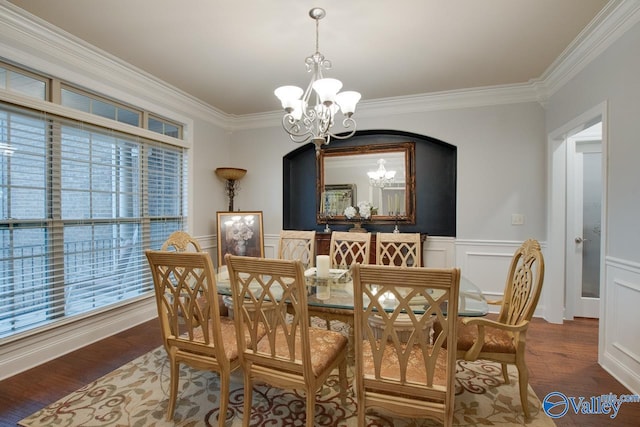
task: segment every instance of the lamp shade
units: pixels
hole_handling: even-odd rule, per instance
[[[238,180],[245,176],[247,170],[245,169],[226,167],[216,168],[215,171],[216,175],[222,179],[229,180],[234,180],[232,181]]]
[[[361,93],[354,91],[345,91],[337,94],[336,97],[336,102],[340,107],[344,115],[350,116],[355,112],[355,108],[361,97]]]
[[[294,108],[291,112],[291,114],[295,120],[300,120],[307,105],[304,101],[305,100],[296,100],[294,104]]]
[[[326,104],[330,104],[334,102],[336,95],[342,87],[342,82],[336,79],[330,78],[324,78],[315,81],[312,86],[319,98],[321,103]]]
[[[302,89],[296,86],[281,86],[274,91],[274,93],[278,98],[281,102],[282,106],[286,111],[290,112],[294,110],[299,105],[299,101],[303,93]]]

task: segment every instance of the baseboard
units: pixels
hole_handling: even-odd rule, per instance
[[[600,360],[600,364],[603,368],[606,371],[628,389],[630,390],[631,394],[640,395],[640,376],[638,372],[634,372],[632,371],[618,360],[614,358],[612,354],[608,352],[604,352],[603,356],[603,360]]]

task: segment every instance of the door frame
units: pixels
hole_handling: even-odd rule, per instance
[[[546,263],[545,282],[553,285],[546,288],[544,300],[545,304],[545,319],[553,323],[563,323],[565,312],[566,283],[567,211],[567,137],[597,122],[602,120],[602,207],[601,218],[602,222],[601,235],[600,279],[600,311],[599,334],[599,348],[603,348],[603,333],[605,322],[606,295],[604,288],[606,281],[605,259],[607,254],[608,241],[607,226],[607,196],[608,134],[607,101],[604,101],[548,134],[547,145],[547,220],[548,251],[545,257]]]

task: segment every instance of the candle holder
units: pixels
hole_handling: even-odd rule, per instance
[[[333,218],[333,217],[330,213],[326,212],[323,212],[319,214],[320,220],[325,223],[325,227],[323,231],[326,233],[330,233],[332,231],[328,223],[329,220]]]
[[[397,234],[400,233],[399,227],[398,226],[398,222],[401,217],[399,214],[399,212],[396,212],[395,217],[395,226],[393,232]],[[403,216],[402,218],[404,218]]]
[[[228,208],[229,212],[234,210],[233,201],[236,194],[240,188],[238,181],[246,174],[247,170],[245,169],[226,167],[214,169],[217,176],[225,181],[225,192],[229,200],[229,204]]]
[[[331,280],[327,278],[316,278],[316,298],[320,300],[328,300],[331,296],[330,288],[331,284]]]

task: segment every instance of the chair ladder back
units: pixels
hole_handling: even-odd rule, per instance
[[[315,265],[314,252],[315,254],[315,231],[281,230],[278,248],[278,259],[300,260],[305,268],[309,268]]]
[[[503,303],[499,317],[500,322],[512,325],[531,320],[540,297],[544,276],[544,260],[539,243],[533,239],[528,239],[515,252],[510,265]]]
[[[369,264],[371,236],[371,233],[334,232],[332,232],[330,247],[330,261],[333,268],[343,268],[348,267],[354,264]]]
[[[421,267],[421,237],[419,233],[377,233],[376,238],[376,264],[381,265],[390,265],[410,267]]]

